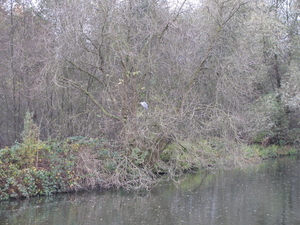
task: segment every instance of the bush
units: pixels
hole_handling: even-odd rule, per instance
[[[262,143],[265,138],[269,138],[271,140],[270,144],[278,144],[280,140],[282,141],[286,139],[286,135],[288,124],[287,114],[283,105],[281,102],[279,94],[272,93],[264,96],[253,104],[250,109],[247,116],[248,116],[249,120],[247,131],[248,132],[252,142],[257,143]]]

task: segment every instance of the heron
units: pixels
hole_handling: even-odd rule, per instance
[[[148,104],[145,102],[140,102],[141,105],[147,110],[148,110]]]

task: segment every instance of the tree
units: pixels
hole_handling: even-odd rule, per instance
[[[40,1],[37,7],[29,1],[2,1],[1,22],[1,66],[1,116],[5,119],[1,124],[3,143],[11,143],[20,138],[23,120],[26,111],[34,112],[35,123],[39,125],[42,139],[63,137],[77,135],[96,137],[103,136],[118,143],[126,143],[126,148],[137,147],[141,149],[159,148],[161,140],[175,140],[217,137],[239,141],[255,129],[252,109],[260,99],[265,99],[270,94],[276,96],[279,92],[284,99],[276,98],[283,107],[294,97],[298,86],[288,92],[289,82],[297,82],[296,75],[298,59],[298,1],[263,1],[223,0],[203,1],[197,6],[189,6],[187,1],[183,1],[175,7],[170,7],[166,1],[144,0],[118,1],[98,0],[90,2],[81,0],[72,1],[66,0]],[[149,104],[149,113],[145,113],[138,102],[145,101]]]

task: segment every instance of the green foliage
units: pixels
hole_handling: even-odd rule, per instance
[[[40,152],[39,163],[39,167],[23,163],[23,159],[19,150],[20,146],[18,143],[10,148],[0,149],[0,200],[12,198],[29,197],[39,195],[50,195],[54,193],[68,191],[87,186],[90,184],[101,184],[106,187],[121,186],[128,188],[147,187],[156,181],[153,180],[154,174],[164,173],[171,177],[178,176],[185,171],[204,167],[215,168],[219,168],[233,163],[236,158],[236,150],[229,152],[231,148],[225,140],[218,138],[207,140],[202,139],[195,143],[185,141],[179,143],[173,142],[169,143],[161,153],[151,168],[147,166],[149,153],[142,151],[138,148],[133,148],[130,154],[120,151],[114,151],[107,141],[80,137],[71,137],[64,141],[43,143],[46,147]],[[244,153],[243,158],[267,158],[296,153],[297,149],[287,146],[271,145],[265,148],[260,145],[251,145],[243,148],[241,153]]]
[[[34,126],[30,116],[26,117],[27,122],[23,134],[23,143],[17,143],[10,148],[0,149],[0,200],[12,198],[29,197],[39,195],[52,195],[53,193],[70,191],[78,188],[101,185],[104,187],[147,188],[156,183],[159,174],[167,174],[172,178],[180,175],[184,172],[192,169],[207,168],[219,168],[237,164],[236,160],[243,160],[247,158],[266,158],[289,154],[297,152],[294,148],[285,145],[284,140],[280,142],[283,146],[275,145],[270,145],[264,148],[260,145],[248,146],[239,151],[235,144],[221,138],[200,139],[196,142],[188,141],[174,141],[164,138],[155,144],[160,147],[158,151],[143,150],[138,147],[133,147],[127,151],[117,150],[114,145],[105,140],[88,138],[80,136],[70,137],[62,141],[55,141],[43,142],[38,139],[38,129]],[[158,157],[150,157],[156,153]]]
[[[227,151],[224,142],[220,139],[214,138],[216,139],[207,140],[201,139],[196,142],[190,142],[184,141],[180,143],[176,143],[174,142],[168,145],[162,152],[159,158],[166,163],[175,171],[185,171],[191,169],[197,169],[209,166],[212,166],[216,164],[217,159],[225,155]]]
[[[288,155],[292,155],[297,154],[298,150],[295,148],[291,146],[282,146],[273,144],[266,147],[256,144],[255,144],[244,147],[243,150],[247,156],[245,157],[254,158],[258,157],[264,159],[271,158]]]
[[[148,154],[148,152],[146,151],[142,151],[138,148],[133,148],[132,151],[130,158],[132,159],[134,164],[139,165],[144,163],[146,158]]]
[[[22,138],[23,142],[22,143],[18,145],[18,151],[20,152],[20,156],[23,158],[24,164],[33,165],[33,164],[36,159],[36,164],[38,159],[38,154],[40,150],[45,148],[46,147],[44,143],[39,140],[39,133],[40,135],[39,129],[33,121],[32,117],[32,113],[27,112],[25,116],[24,123],[24,130],[22,134]]]
[[[38,128],[34,123],[32,118],[33,114],[29,112],[26,112],[25,118],[24,121],[24,130],[22,134],[23,142],[26,143],[36,143],[39,139],[39,130]]]
[[[299,55],[299,51],[297,57],[296,57],[292,59],[289,65],[289,67],[286,73],[283,77],[282,87],[281,91],[282,95],[282,99],[285,105],[287,105],[290,109],[298,111],[299,109],[300,100],[299,96],[300,90],[300,80]]]
[[[76,174],[76,161],[78,152],[82,150],[84,146],[92,147],[96,142],[94,139],[78,138],[79,137],[70,138],[62,142],[49,142],[49,143],[38,141],[34,138],[32,138],[31,132],[23,132],[28,135],[24,135],[24,141],[27,145],[17,144],[9,148],[0,149],[0,200],[3,200],[11,198],[27,197],[39,195],[50,195],[57,192],[62,192],[76,189],[82,187],[78,184],[81,178]],[[24,151],[24,146],[32,146],[31,143],[37,141],[38,145],[33,145],[36,149],[40,149],[36,146],[44,146],[40,150],[37,166],[30,164],[28,160],[24,163],[24,153],[27,158],[33,153]]]
[[[287,115],[282,104],[280,100],[280,95],[275,95],[277,94],[273,93],[264,96],[260,99],[254,104],[249,112],[248,116],[250,120],[248,131],[249,132],[253,142],[261,142],[266,137],[278,139],[276,141],[280,139],[284,140],[286,135],[285,134],[287,130],[288,124]]]
[[[258,145],[254,144],[255,145],[249,145],[248,147],[248,145],[243,148],[244,153],[245,151],[245,156],[249,158],[253,158],[258,157],[258,152],[260,151],[260,147],[262,146]]]
[[[274,158],[278,155],[276,153],[279,147],[278,145],[270,145],[266,147],[263,147],[259,148],[258,155],[262,158],[264,159],[269,158]]]

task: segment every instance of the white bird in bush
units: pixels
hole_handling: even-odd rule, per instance
[[[145,102],[140,102],[141,105],[147,110],[148,110],[148,104]]]

